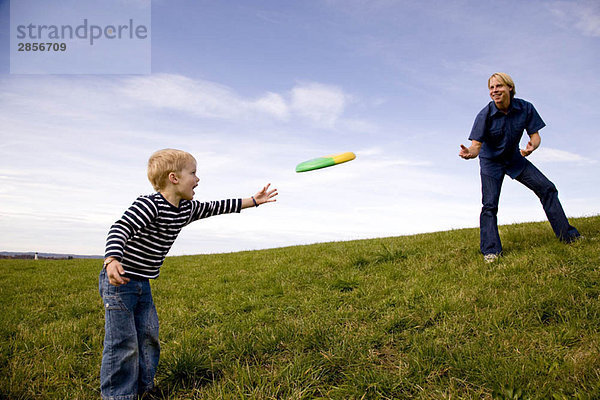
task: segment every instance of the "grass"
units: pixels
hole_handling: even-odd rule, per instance
[[[162,353],[157,378],[160,399],[600,399],[600,216],[572,220],[587,239],[567,246],[556,241],[547,222],[501,226],[505,255],[498,263],[484,264],[478,250],[478,229],[469,229],[392,238],[330,243],[238,253],[167,258],[159,279],[152,284],[161,324]],[[97,399],[103,334],[103,308],[97,291],[98,260],[0,260],[0,399]]]

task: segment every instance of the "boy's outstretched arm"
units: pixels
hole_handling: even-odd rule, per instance
[[[261,190],[251,197],[242,199],[242,203],[241,207],[242,209],[250,207],[257,207],[261,204],[270,202],[274,202],[277,200],[273,198],[278,195],[277,189],[268,190],[271,184],[269,183]]]

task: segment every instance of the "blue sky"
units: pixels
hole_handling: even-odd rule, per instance
[[[0,250],[103,254],[106,231],[138,195],[153,192],[145,176],[146,159],[158,148],[173,147],[187,150],[197,158],[200,181],[195,198],[203,200],[250,196],[269,181],[281,191],[276,204],[197,222],[183,230],[170,255],[224,252],[320,242],[401,235],[478,226],[480,191],[478,160],[465,161],[458,157],[459,145],[466,143],[475,115],[488,103],[487,78],[495,71],[507,72],[515,79],[517,96],[532,102],[548,126],[541,130],[542,146],[529,157],[556,185],[567,215],[574,217],[596,215],[600,212],[600,146],[596,135],[599,124],[600,3],[593,1],[484,1],[307,0],[299,1],[152,1],[152,75],[18,75],[9,73],[9,2],[0,2]],[[537,197],[519,184],[506,178],[500,203],[499,220],[502,224],[546,219]],[[295,164],[313,157],[346,151],[356,152],[356,161],[304,174],[295,173]],[[121,1],[144,5],[143,0]]]

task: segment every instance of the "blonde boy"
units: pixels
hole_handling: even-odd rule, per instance
[[[138,197],[117,222],[110,229],[107,240],[104,265],[99,278],[99,288],[105,309],[105,334],[101,373],[101,394],[103,399],[132,400],[152,389],[160,351],[158,336],[158,319],[151,292],[149,281],[158,277],[160,268],[169,250],[183,227],[194,221],[216,215],[239,212],[245,208],[276,201],[277,189],[269,190],[270,183],[252,197],[208,202],[193,201],[194,190],[199,180],[196,175],[196,162],[192,155],[181,150],[165,149],[152,154],[148,163],[148,177],[157,193]]]

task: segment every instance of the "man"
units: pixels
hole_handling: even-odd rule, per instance
[[[476,118],[469,137],[472,145],[468,148],[461,144],[459,156],[465,159],[480,158],[480,170],[482,186],[482,208],[480,216],[480,248],[486,262],[494,262],[501,254],[502,248],[497,225],[497,215],[500,192],[505,174],[525,185],[539,197],[547,217],[558,239],[568,244],[581,236],[575,227],[570,225],[560,203],[556,187],[530,162],[525,158],[539,147],[541,139],[538,131],[546,125],[531,103],[514,97],[516,92],[514,83],[510,76],[504,73],[495,73],[488,80],[489,93],[492,101],[480,111]],[[518,146],[525,129],[530,139],[525,148],[520,150]]]

